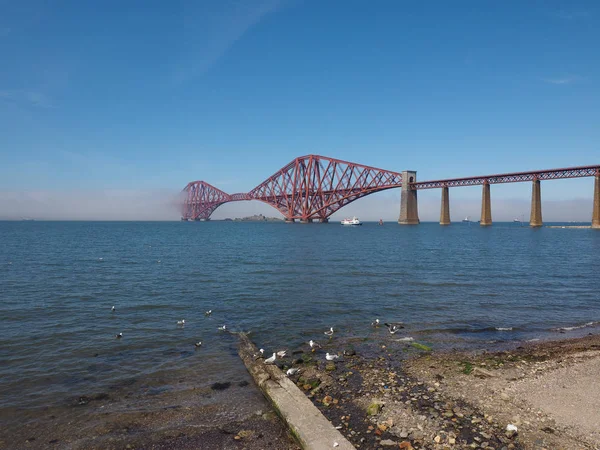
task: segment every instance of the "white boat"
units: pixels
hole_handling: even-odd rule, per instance
[[[469,216],[467,216],[461,221],[464,222],[471,222]]]
[[[354,216],[352,219],[346,218],[341,221],[341,224],[344,225],[353,226],[357,226],[362,225],[362,224],[357,217]]]

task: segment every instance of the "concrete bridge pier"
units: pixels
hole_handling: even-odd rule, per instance
[[[292,218],[285,218],[285,223],[293,223],[296,221]]]
[[[595,177],[594,193],[593,208],[592,219],[592,223],[591,227],[594,229],[600,229],[600,171],[598,171]]]
[[[541,227],[543,224],[542,218],[541,195],[541,188],[539,179],[534,179],[532,182],[532,197],[531,204],[530,223],[530,227]]]
[[[491,206],[490,185],[488,181],[483,183],[482,199],[482,203],[480,225],[483,226],[491,226],[492,224]]]
[[[415,225],[420,223],[418,215],[417,190],[412,188],[411,183],[416,182],[416,171],[402,171],[402,185],[401,198],[400,215],[398,223],[402,225]]]
[[[329,221],[329,219],[327,218],[320,218],[319,221],[321,223],[328,223]]]
[[[450,219],[449,198],[449,188],[446,186],[442,187],[441,206],[440,221],[440,225],[450,225],[451,223]]]
[[[311,218],[307,219],[302,219],[301,218],[300,223],[305,224],[309,223],[313,223],[313,219]]]

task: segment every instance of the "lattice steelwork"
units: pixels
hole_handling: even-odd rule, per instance
[[[326,219],[335,212],[352,201],[372,193],[401,186],[402,174],[316,155],[308,155],[294,160],[249,192],[251,198],[265,202],[275,207],[288,219],[298,219],[303,220]]]
[[[184,190],[187,194],[184,204],[182,218],[187,220],[208,219],[214,210],[223,203],[231,201],[258,200],[267,203],[280,211],[286,219],[315,220],[324,220],[344,206],[357,199],[378,191],[401,187],[402,174],[316,155],[309,155],[297,158],[247,193],[227,194],[202,181],[189,183]]]
[[[230,195],[203,181],[190,182],[183,190],[186,194],[183,206],[182,219],[189,220],[208,220],[210,216],[218,206],[232,200]]]
[[[207,220],[217,207],[224,203],[232,201],[258,200],[273,206],[283,214],[286,219],[315,220],[326,220],[336,211],[355,200],[375,192],[402,186],[402,174],[317,155],[308,155],[294,160],[247,193],[228,194],[203,181],[190,182],[184,189],[186,196],[182,212],[182,220]],[[584,177],[600,175],[600,165],[588,166],[450,179],[410,183],[413,189],[425,189],[532,181]]]
[[[484,176],[452,179],[429,181],[411,183],[412,189],[429,189],[436,188],[466,186],[481,185],[486,183],[493,184],[520,182],[538,180],[550,180],[594,176],[600,172],[600,166],[596,165],[594,166],[586,166],[526,172],[490,175]]]

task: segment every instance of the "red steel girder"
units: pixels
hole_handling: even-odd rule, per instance
[[[183,190],[186,196],[184,201],[182,213],[182,218],[188,220],[208,220],[210,216],[218,206],[232,200],[230,195],[211,185],[203,181],[195,181],[189,183]]]
[[[600,165],[584,166],[566,168],[554,169],[526,172],[522,172],[471,177],[440,180],[426,181],[411,183],[411,188],[416,189],[429,189],[436,188],[481,185],[486,183],[493,184],[520,182],[538,180],[544,180],[561,179],[594,176],[600,172]]]
[[[376,192],[401,186],[402,175],[399,173],[317,155],[307,155],[294,160],[250,191],[248,195],[253,199],[262,201],[271,205],[280,211],[288,219],[312,220],[317,219],[325,219],[344,206],[357,199]]]

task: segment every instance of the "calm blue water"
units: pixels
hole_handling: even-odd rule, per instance
[[[216,330],[222,324],[235,331],[252,331],[255,342],[269,350],[285,346],[298,346],[310,339],[323,337],[323,331],[333,326],[338,336],[370,336],[374,331],[368,324],[375,318],[406,323],[404,335],[440,348],[507,340],[561,337],[555,328],[589,325],[566,333],[592,332],[600,318],[600,232],[582,229],[531,229],[513,224],[496,224],[490,228],[458,223],[446,228],[433,223],[404,228],[394,223],[348,228],[335,224],[236,223],[232,222],[170,223],[0,222],[0,408],[25,408],[64,403],[74,396],[101,391],[134,378],[164,384],[193,375],[194,383],[208,385],[214,381],[233,378],[246,371],[235,354],[236,337]],[[200,339],[205,345],[198,351],[192,344]],[[208,308],[214,311],[209,319],[203,315]],[[183,318],[187,324],[182,328],[175,323]],[[113,336],[122,331],[122,340]]]

